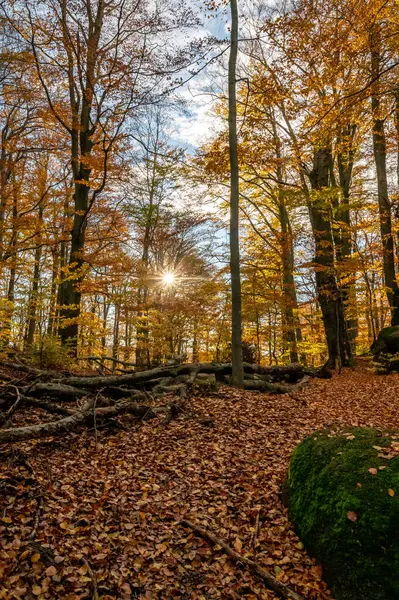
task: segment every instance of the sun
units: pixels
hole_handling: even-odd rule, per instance
[[[163,279],[163,283],[167,286],[172,286],[175,282],[176,278],[174,273],[170,272],[166,272],[165,274],[164,272],[162,279]]]

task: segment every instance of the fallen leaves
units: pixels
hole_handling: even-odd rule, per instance
[[[378,471],[376,468],[369,468],[368,471],[371,475],[377,475]]]
[[[315,430],[331,423],[399,428],[399,409],[392,400],[399,393],[399,375],[385,377],[349,370],[329,381],[317,380],[299,394],[306,400],[306,406],[287,395],[277,397],[222,388],[217,396],[192,398],[188,412],[163,428],[156,419],[137,428],[131,417],[122,417],[126,429],[112,435],[99,431],[100,443],[96,450],[92,432],[86,431],[56,439],[20,444],[19,448],[28,455],[34,471],[33,476],[16,469],[6,476],[21,475],[20,481],[12,479],[13,493],[1,496],[6,511],[0,521],[0,564],[4,566],[0,600],[29,597],[45,600],[77,600],[93,597],[93,582],[86,561],[95,575],[102,600],[141,598],[166,600],[182,597],[211,600],[240,598],[271,600],[277,597],[250,574],[239,568],[221,551],[181,529],[179,522],[185,517],[217,531],[238,552],[250,551],[259,563],[311,600],[319,600],[328,594],[321,570],[307,554],[292,528],[281,498],[281,489],[291,452],[301,439]],[[34,547],[27,541],[33,528],[37,502],[35,485],[40,485],[44,501]],[[205,414],[213,414],[214,428],[203,428],[196,417]],[[375,453],[399,455],[398,443],[385,448],[382,441]],[[358,516],[355,511],[348,511],[347,518],[354,523]],[[5,474],[7,465],[0,465],[0,477]]]

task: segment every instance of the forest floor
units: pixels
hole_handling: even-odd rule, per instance
[[[281,486],[285,477],[291,452],[300,440],[315,429],[334,423],[399,428],[399,375],[380,376],[368,372],[368,361],[360,360],[357,369],[346,369],[331,380],[314,380],[302,391],[280,396],[238,391],[223,386],[217,394],[191,398],[188,411],[166,426],[158,419],[138,424],[131,416],[120,417],[125,430],[99,430],[97,444],[93,429],[14,445],[12,455],[0,465],[0,564],[0,598],[51,599],[75,600],[84,598],[117,599],[217,599],[259,598],[271,600],[277,597],[243,566],[235,563],[221,550],[211,546],[179,523],[184,518],[211,529],[239,552],[248,553],[283,582],[287,583],[308,599],[332,598],[322,578],[321,568],[306,554],[289,521],[281,497]],[[214,427],[204,426],[200,421],[206,414],[213,417]],[[43,419],[39,408],[32,411],[31,423]],[[13,481],[14,491],[7,490],[8,481]]]

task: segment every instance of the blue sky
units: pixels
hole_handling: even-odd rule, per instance
[[[174,119],[176,131],[173,137],[176,144],[187,148],[189,152],[193,152],[217,131],[221,124],[219,119],[211,113],[215,98],[215,91],[219,91],[224,84],[224,77],[219,66],[212,64],[189,82],[180,94],[187,103],[188,113],[178,116]],[[199,35],[210,35],[222,40],[228,39],[228,33],[226,29],[226,22],[229,16],[229,10],[227,5],[227,16],[226,7],[222,8],[216,13],[209,13],[211,18],[206,18],[203,7],[201,12],[204,16],[202,28],[198,31]]]

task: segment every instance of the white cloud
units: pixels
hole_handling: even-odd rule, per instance
[[[221,126],[220,118],[213,113],[212,104],[206,96],[201,97],[195,97],[189,100],[190,106],[190,114],[178,116],[175,120],[176,131],[173,138],[181,145],[197,148],[214,136],[216,132],[220,130]]]

